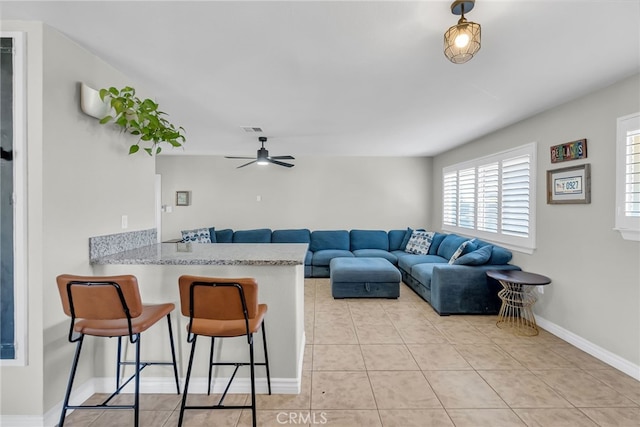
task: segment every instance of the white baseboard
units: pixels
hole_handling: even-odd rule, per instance
[[[42,416],[14,415],[0,415],[0,427],[53,427],[57,425],[62,408],[63,402],[61,401]],[[79,405],[96,393],[112,393],[115,388],[115,379],[111,377],[92,378],[83,384],[75,387],[70,398],[70,404]],[[299,394],[301,390],[301,381],[304,359],[304,350],[307,336],[303,335],[302,350],[296,367],[300,380],[285,378],[271,378],[272,394]],[[171,394],[176,393],[176,386],[173,377],[146,377],[142,375],[140,381],[140,393],[149,393]],[[250,393],[251,387],[249,378],[235,378],[228,393]],[[207,392],[207,377],[193,377],[190,382],[189,393],[198,394],[203,394]],[[226,387],[228,378],[218,378],[213,380],[212,393],[222,393]],[[256,378],[256,393],[263,394],[268,392],[266,378]],[[132,381],[123,389],[123,393],[133,393],[134,385]],[[181,393],[184,389],[184,379],[180,379],[180,385]]]
[[[53,424],[45,424],[42,416],[33,416],[11,415],[0,415],[0,425],[4,427],[34,427],[55,426],[57,422]]]
[[[589,354],[607,364],[615,368],[639,381],[640,381],[640,367],[625,359],[565,329],[535,314],[536,322],[538,326]]]
[[[62,400],[42,416],[4,415],[0,415],[0,427],[53,427],[57,425],[62,408]],[[114,378],[110,377],[94,378],[75,388],[69,401],[73,405],[80,404],[96,393],[112,393],[115,388]],[[142,376],[140,382],[140,393],[176,394],[176,388],[173,377],[146,377]],[[294,379],[271,378],[272,394],[299,394],[301,389],[301,382]],[[193,377],[190,382],[189,394],[205,394],[207,390],[207,377]],[[250,393],[251,387],[249,378],[235,378],[228,393]],[[228,378],[218,378],[213,381],[212,388],[212,393],[222,393],[227,385]],[[256,393],[265,395],[268,391],[266,378],[256,378]],[[122,393],[133,393],[134,387],[133,381],[123,389]],[[181,393],[184,389],[184,380],[180,380]]]
[[[14,415],[0,415],[0,426],[5,427],[53,427],[57,425],[59,420],[62,408],[63,402],[61,401],[48,411],[42,416]],[[70,398],[70,404],[75,405],[79,405],[90,397],[96,392],[93,379],[92,379],[77,387],[76,387]]]
[[[146,377],[142,376],[140,380],[140,393],[147,394],[153,393],[160,394],[176,394],[176,389],[175,380],[171,377]],[[294,379],[280,378],[271,378],[271,383],[272,393],[277,394],[298,394],[301,389],[301,382]],[[103,378],[94,378],[95,389],[95,393],[111,393],[115,389],[113,377],[105,377]],[[231,385],[229,389],[229,393],[251,393],[251,388],[250,379],[236,377]],[[189,393],[200,394],[207,392],[207,385],[208,379],[205,377],[192,377],[189,386]],[[212,393],[222,393],[226,387],[229,378],[215,378],[212,382]],[[256,378],[256,393],[267,393],[268,390],[266,378]],[[123,393],[134,393],[134,386],[133,381],[123,389]],[[180,379],[180,388],[182,393],[184,387],[184,379]]]

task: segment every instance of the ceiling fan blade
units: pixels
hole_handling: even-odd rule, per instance
[[[237,167],[238,169],[250,165],[254,163],[256,163],[257,160],[252,160],[254,161],[249,162]]]
[[[255,157],[251,157],[235,156],[225,156],[225,158],[230,159],[255,159]]]
[[[286,167],[290,168],[294,166],[293,164],[282,162],[273,159],[275,158],[271,157],[266,159],[272,163],[277,165]]]
[[[284,159],[295,160],[294,156],[286,155],[284,156],[270,156],[271,159]]]

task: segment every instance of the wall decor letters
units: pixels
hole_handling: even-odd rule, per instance
[[[556,163],[571,160],[582,159],[587,158],[587,140],[583,139],[579,140],[557,145],[550,147],[551,163]]]

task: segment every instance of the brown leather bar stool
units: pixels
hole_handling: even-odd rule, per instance
[[[268,393],[271,394],[271,388],[264,318],[267,311],[267,304],[258,304],[258,284],[254,278],[214,278],[183,275],[179,279],[179,285],[182,315],[189,317],[187,341],[191,343],[191,349],[180,412],[178,426],[182,426],[184,411],[188,409],[252,409],[253,426],[256,427],[255,369],[255,365],[266,366]],[[201,335],[212,338],[209,362],[209,388],[211,381],[211,366],[236,366],[218,403],[211,406],[186,406],[186,402],[197,337]],[[246,335],[249,346],[249,362],[213,362],[213,354],[215,338],[241,337]],[[229,406],[222,404],[239,367],[250,365],[251,385],[251,405],[237,406]],[[264,362],[254,362],[253,334],[262,329],[264,353]]]
[[[58,427],[63,427],[67,410],[72,409],[134,409],[134,426],[139,425],[139,394],[140,372],[146,367],[152,365],[172,365],[178,394],[180,390],[170,313],[176,306],[172,303],[146,305],[142,304],[136,277],[131,275],[109,276],[80,276],[64,274],[57,277],[57,283],[64,311],[71,319],[68,340],[77,344]],[[100,337],[118,337],[118,345],[116,371],[116,391],[99,405],[91,405],[73,406],[68,404],[85,335]],[[141,334],[163,318],[167,318],[172,357],[172,362],[140,362],[140,348]],[[133,378],[135,386],[134,405],[108,405],[109,401],[117,395]],[[135,362],[122,360],[121,349],[121,341],[122,337],[128,337],[130,342],[135,345]],[[120,370],[123,365],[135,365],[135,372],[124,383],[120,385]]]

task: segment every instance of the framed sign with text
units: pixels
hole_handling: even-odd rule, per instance
[[[550,149],[551,163],[557,163],[565,161],[581,159],[587,158],[587,140],[584,139],[579,140],[553,146]]]
[[[589,204],[591,200],[590,191],[591,178],[590,175],[590,164],[584,164],[579,166],[569,167],[552,170],[547,170],[547,204]]]

